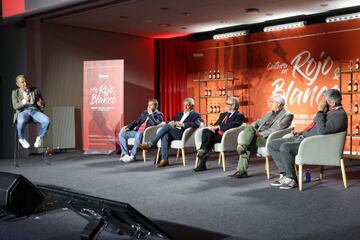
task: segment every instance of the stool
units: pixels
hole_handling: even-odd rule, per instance
[[[16,123],[15,121],[14,140],[15,138],[14,151],[14,166],[17,168],[21,167],[20,166],[17,161],[19,157],[20,145],[21,145],[18,140],[18,136],[16,127]],[[42,146],[36,149],[43,149],[43,153],[42,151],[44,163],[47,165],[51,165],[47,158],[48,151],[47,140],[46,135],[43,139]],[[37,123],[32,122],[35,124]],[[28,148],[31,149],[32,147]]]

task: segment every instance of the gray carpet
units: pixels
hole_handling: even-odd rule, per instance
[[[50,157],[51,165],[44,165],[41,156],[31,156],[20,160],[20,168],[16,169],[12,164],[11,160],[0,160],[0,171],[4,171],[18,173],[37,183],[50,184],[67,187],[100,197],[129,203],[139,211],[148,217],[169,221],[241,237],[243,239],[360,239],[360,161],[346,161],[349,187],[344,189],[341,178],[340,168],[331,167],[325,168],[325,180],[312,182],[304,185],[302,193],[296,189],[288,190],[281,190],[269,185],[270,181],[266,180],[263,160],[255,158],[251,162],[249,171],[250,177],[246,179],[233,179],[226,176],[234,170],[237,160],[237,154],[230,154],[227,158],[228,170],[225,174],[217,163],[217,157],[215,153],[208,163],[208,171],[199,173],[192,172],[195,154],[190,152],[187,156],[187,166],[183,167],[180,161],[175,162],[175,155],[171,155],[171,166],[163,169],[156,169],[152,163],[154,151],[148,156],[148,162],[138,161],[126,164],[119,162],[117,156],[90,156],[77,152],[62,153]],[[276,179],[275,163],[271,162],[272,181]],[[312,177],[317,177],[319,168],[311,168]]]

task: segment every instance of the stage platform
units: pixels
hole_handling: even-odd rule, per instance
[[[325,180],[303,184],[305,189],[301,192],[297,189],[281,190],[268,184],[277,179],[275,164],[271,161],[272,180],[265,179],[264,160],[260,158],[252,158],[250,165],[249,172],[250,177],[245,179],[234,179],[226,176],[235,170],[238,157],[236,153],[227,155],[227,172],[223,172],[222,168],[217,163],[217,155],[214,153],[208,163],[208,171],[197,173],[193,171],[195,156],[194,152],[187,154],[187,166],[183,167],[181,161],[175,161],[175,151],[170,155],[170,167],[158,169],[153,166],[155,150],[149,154],[146,164],[141,160],[125,164],[118,160],[119,155],[102,156],[98,155],[86,155],[76,151],[60,153],[49,157],[50,165],[45,165],[41,156],[30,156],[19,160],[20,168],[15,168],[11,159],[0,161],[0,171],[11,172],[21,174],[35,183],[58,185],[91,195],[128,203],[149,218],[173,222],[239,237],[243,239],[261,240],[272,239],[360,239],[360,161],[345,161],[348,178],[348,189],[344,189],[341,178],[340,168],[332,167],[325,168]],[[313,179],[319,176],[319,168],[310,168]],[[0,233],[6,231],[0,227]]]

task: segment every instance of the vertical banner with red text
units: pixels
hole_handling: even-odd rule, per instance
[[[116,150],[119,128],[123,126],[124,116],[124,60],[105,60],[101,61],[84,61],[84,80],[83,89],[84,87],[83,104],[84,150],[86,154],[108,154]]]

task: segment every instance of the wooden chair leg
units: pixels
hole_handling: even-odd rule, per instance
[[[183,149],[181,149],[182,155],[183,166],[187,165],[186,164],[185,154],[185,150]]]
[[[195,169],[198,165],[198,156],[196,154],[195,165]]]
[[[144,150],[142,150],[142,153],[144,162],[146,162],[146,151]]]
[[[324,176],[324,166],[320,166],[320,180],[323,180]]]
[[[298,178],[299,190],[302,191],[303,185],[303,166],[301,165],[299,165],[299,171]],[[296,169],[296,166],[295,167]]]
[[[341,158],[340,163],[341,169],[343,181],[344,187],[347,188],[347,178],[345,169],[344,160],[342,159]]]
[[[225,153],[223,152],[221,152],[221,156],[223,169],[224,173],[226,170],[225,157]]]
[[[221,157],[222,159],[221,155],[221,151],[219,154],[218,165],[220,165],[222,160]]]
[[[265,159],[265,168],[268,181],[270,178],[270,174],[269,163],[269,159],[267,156]]]
[[[156,158],[155,164],[158,164],[160,155],[160,149],[162,148],[158,148]]]
[[[176,160],[177,162],[179,158],[180,149],[177,149],[177,153]]]

